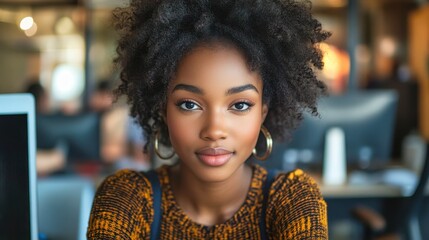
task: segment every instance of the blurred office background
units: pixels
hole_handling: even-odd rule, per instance
[[[332,37],[320,46],[324,52],[325,69],[317,74],[329,87],[330,96],[319,103],[323,114],[317,117],[306,115],[303,123],[296,133],[291,133],[292,141],[276,142],[272,156],[264,165],[284,170],[299,167],[312,172],[320,183],[329,208],[330,239],[364,239],[369,225],[356,207],[363,206],[389,228],[399,217],[394,211],[405,206],[401,200],[410,198],[418,182],[425,155],[424,145],[429,139],[429,2],[425,0],[313,0],[313,12],[322,23],[324,28],[332,32]],[[113,64],[117,36],[112,25],[112,9],[128,4],[123,0],[0,0],[0,93],[32,92],[37,98],[38,174],[45,187],[49,185],[49,181],[71,176],[92,180],[95,188],[103,177],[121,168],[148,169],[160,163],[149,154],[143,154],[141,150],[145,142],[141,130],[128,115],[128,109],[123,99],[112,102],[111,90],[118,84],[118,73]],[[345,134],[346,161],[346,182],[336,185],[323,184],[324,160],[326,131],[335,126],[342,128],[341,134]],[[429,202],[426,197],[419,211],[420,225],[429,221]],[[429,239],[429,231],[421,226],[422,239]],[[385,169],[393,170],[386,174]]]

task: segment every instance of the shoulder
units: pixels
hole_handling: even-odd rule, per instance
[[[143,173],[130,170],[121,170],[109,176],[102,182],[98,188],[94,199],[90,217],[87,234],[88,239],[109,239],[115,236],[120,236],[126,238],[133,236],[137,236],[144,237],[149,230],[152,216],[152,211],[151,188],[150,184]]]
[[[296,193],[303,192],[311,192],[317,195],[321,195],[317,182],[307,173],[300,169],[296,169],[287,173],[278,173],[271,187],[272,191],[271,192],[279,193],[280,194],[284,194],[288,193],[296,195]]]
[[[321,194],[319,187],[317,183],[311,176],[300,169],[295,170],[287,173],[281,173],[277,175],[270,189],[270,202],[274,202],[280,206],[284,205],[286,203],[293,203],[297,205],[301,203],[305,204],[306,202],[311,201],[318,202],[319,204],[326,205]]]
[[[327,208],[326,203],[323,198],[317,183],[310,175],[299,169],[290,172],[278,174],[270,188],[269,204],[267,208],[267,213],[268,221],[272,223],[272,231],[276,237],[307,239],[327,239]]]
[[[141,206],[150,205],[152,201],[151,199],[152,189],[150,183],[143,173],[131,170],[121,170],[107,177],[100,185],[97,189],[93,205],[102,208],[109,208],[121,206]]]
[[[150,184],[146,177],[145,177],[144,173],[127,169],[125,170],[121,170],[109,176],[102,182],[97,191],[109,191],[107,192],[114,191],[120,189],[125,192],[130,191],[132,192],[137,191],[141,191],[150,190]]]
[[[101,201],[105,204],[113,203],[118,204],[142,204],[144,201],[147,205],[152,202],[152,187],[145,173],[127,169],[121,170],[105,178],[103,182],[99,186],[96,193],[95,198],[95,202]]]

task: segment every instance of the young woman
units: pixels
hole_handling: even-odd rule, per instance
[[[291,0],[151,0],[134,0],[129,7],[116,13],[121,37],[119,42],[117,63],[121,70],[121,83],[117,93],[126,95],[131,106],[131,111],[153,141],[155,151],[162,159],[177,155],[179,163],[170,167],[164,166],[156,170],[162,192],[159,239],[327,239],[326,205],[315,182],[301,170],[276,175],[273,181],[267,183],[267,171],[258,165],[249,165],[245,162],[253,156],[264,161],[271,151],[271,137],[282,138],[297,125],[306,109],[317,115],[316,101],[325,91],[325,85],[316,79],[314,70],[322,68],[321,53],[316,45],[330,36],[310,14],[310,3]],[[152,186],[145,173],[123,170],[107,178],[98,189],[93,206],[87,234],[88,239],[149,239],[153,231],[155,203],[153,199],[157,186]],[[171,154],[160,153],[158,142],[171,147]],[[266,182],[269,190],[264,194],[263,187]]]

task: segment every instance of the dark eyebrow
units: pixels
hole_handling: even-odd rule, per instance
[[[231,89],[227,90],[226,95],[230,95],[234,94],[248,90],[253,90],[257,92],[258,94],[259,92],[255,86],[251,84],[246,84],[246,85],[230,88]]]
[[[198,94],[202,95],[203,93],[203,91],[199,88],[191,85],[183,84],[178,84],[173,88],[172,92],[176,91],[177,90],[183,90]]]

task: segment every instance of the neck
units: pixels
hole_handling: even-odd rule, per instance
[[[190,172],[186,168],[178,166],[172,170],[173,179],[172,184],[174,194],[178,204],[189,217],[194,221],[203,225],[210,226],[224,222],[233,216],[245,201],[250,185],[252,174],[251,168],[244,163],[231,177],[221,182],[208,183],[198,179]]]

